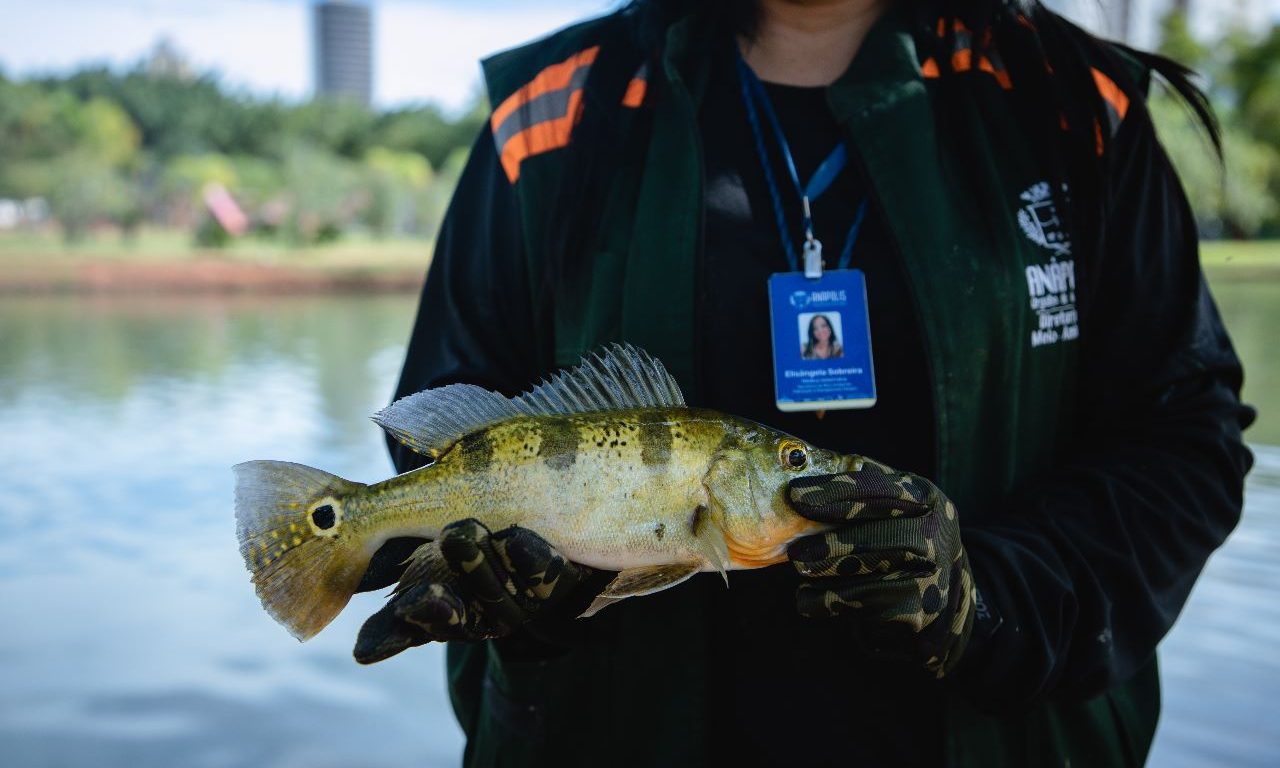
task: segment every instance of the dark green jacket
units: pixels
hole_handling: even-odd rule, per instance
[[[1120,260],[1122,278],[1101,279],[1062,245],[1063,229],[1044,204],[1046,172],[1013,122],[998,65],[967,75],[990,79],[989,92],[960,116],[976,125],[960,148],[938,132],[930,75],[902,21],[890,14],[873,29],[848,72],[829,88],[829,104],[865,169],[906,270],[924,339],[936,422],[936,482],[959,506],[979,588],[1004,623],[975,641],[958,678],[936,688],[946,707],[946,749],[951,765],[1138,765],[1146,758],[1160,706],[1154,647],[1171,624],[1203,562],[1236,522],[1248,456],[1238,435],[1249,415],[1238,403],[1239,367],[1199,275],[1191,217],[1163,156],[1108,159],[1114,184],[1145,217],[1109,234],[1101,259]],[[496,181],[464,175],[437,248],[399,394],[460,379],[511,391],[607,340],[633,341],[663,360],[684,385],[693,385],[694,265],[699,257],[703,186],[697,107],[708,68],[695,19],[670,27],[660,60],[637,72],[622,112],[645,118],[618,152],[618,175],[610,188],[589,285],[556,299],[554,317],[540,324],[535,313],[547,268],[546,229],[560,183],[575,93],[617,19],[585,23],[484,63],[494,111],[490,136],[502,173]],[[473,765],[576,764],[693,765],[713,762],[722,745],[708,743],[705,714],[717,701],[701,671],[707,629],[699,590],[680,588],[620,606],[586,622],[563,653],[520,659],[497,644],[450,645],[450,687]],[[1154,144],[1139,99],[1099,71],[1117,148],[1126,130]],[[1092,326],[1045,303],[1076,300],[1077,290],[1110,307],[1112,327]],[[1148,545],[1144,528],[1195,527],[1185,543]],[[1126,613],[1140,617],[1142,630],[1112,632]],[[1102,541],[1095,551],[1076,550],[1074,541]],[[508,188],[481,195],[475,187],[494,184]],[[469,304],[486,290],[486,311]],[[1212,470],[1185,474],[1198,461]]]

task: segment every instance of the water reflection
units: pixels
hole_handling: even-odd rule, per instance
[[[0,515],[10,535],[0,538],[0,602],[8,619],[0,642],[0,753],[9,765],[435,765],[456,763],[461,738],[446,705],[440,649],[423,649],[368,669],[355,666],[349,652],[360,621],[380,604],[379,596],[364,596],[323,635],[301,647],[262,613],[234,547],[231,464],[252,457],[281,457],[324,466],[359,480],[378,480],[391,472],[381,439],[367,417],[389,398],[415,303],[411,297],[323,299],[6,300],[0,307],[0,462]]]
[[[349,650],[360,621],[380,604],[380,596],[363,596],[318,638],[300,646],[261,611],[234,547],[231,464],[249,458],[285,458],[324,467],[356,480],[373,481],[391,472],[378,431],[366,418],[389,398],[415,306],[410,297],[182,298],[158,299],[5,299],[0,305],[0,508],[0,600],[7,630],[0,635],[0,754],[5,765],[384,766],[457,764],[461,739],[447,707],[439,648],[419,649],[367,669],[353,664]],[[1280,665],[1270,651],[1280,644],[1280,609],[1269,597],[1280,583],[1280,450],[1263,451],[1251,483],[1245,520],[1227,547],[1215,557],[1162,652],[1167,703],[1153,765],[1268,765],[1277,745],[1266,696],[1280,688]],[[1220,285],[1217,296],[1249,368],[1248,393],[1264,415],[1252,438],[1280,443],[1274,400],[1280,390],[1280,366],[1269,347],[1280,322],[1280,285]]]

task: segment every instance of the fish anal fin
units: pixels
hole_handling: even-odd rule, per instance
[[[678,563],[634,568],[621,571],[605,588],[580,617],[590,617],[609,605],[630,597],[649,595],[680,584],[698,572],[703,566],[699,563]]]

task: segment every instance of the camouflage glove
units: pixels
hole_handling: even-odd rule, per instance
[[[789,483],[788,498],[794,509],[804,517],[837,526],[830,531],[801,538],[789,545],[788,555],[805,581],[797,590],[797,610],[806,617],[848,616],[855,620],[858,637],[872,654],[904,657],[922,665],[940,678],[956,665],[971,635],[975,610],[975,588],[966,553],[961,543],[957,513],[953,504],[929,480],[859,457],[850,457],[852,471],[831,475],[799,478]]]
[[[389,657],[403,650],[432,641],[477,640],[507,636],[536,617],[549,616],[594,571],[570,562],[531,530],[515,526],[493,533],[473,518],[446,525],[439,540],[423,544],[414,551],[389,603],[367,620],[360,631],[353,654],[360,663],[372,663]]]

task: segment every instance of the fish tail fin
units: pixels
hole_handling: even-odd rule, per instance
[[[367,568],[370,556],[362,536],[353,534],[344,513],[351,498],[367,486],[310,467],[281,461],[252,461],[235,465],[235,506],[239,547],[265,610],[301,642],[310,638],[330,623],[349,601]]]

